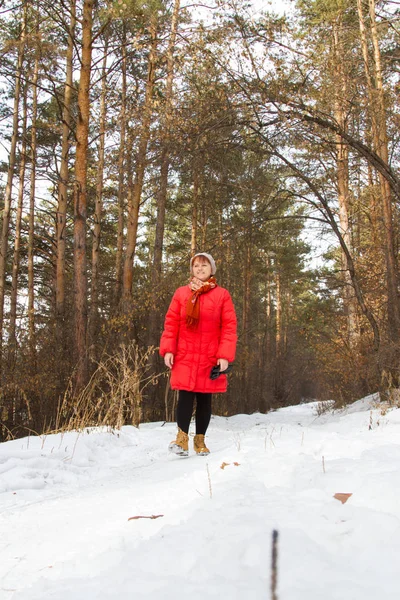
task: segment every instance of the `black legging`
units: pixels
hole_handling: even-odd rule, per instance
[[[211,416],[211,403],[212,393],[203,393],[180,390],[179,393],[177,409],[177,424],[180,429],[186,433],[188,433],[193,410],[194,399],[196,396],[196,412],[195,416],[196,428],[196,434],[205,434],[209,424]]]

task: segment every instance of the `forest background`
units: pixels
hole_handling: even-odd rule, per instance
[[[213,413],[223,415],[268,410],[314,398],[333,398],[338,405],[378,390],[395,401],[398,386],[400,315],[398,258],[399,248],[399,2],[366,0],[298,0],[285,15],[270,5],[257,6],[238,0],[188,4],[179,0],[10,0],[0,3],[0,134],[2,150],[0,203],[1,215],[0,248],[0,439],[73,427],[174,419],[175,394],[169,389],[168,376],[157,351],[164,316],[174,290],[188,281],[190,256],[203,249],[216,257],[218,282],[230,291],[238,313],[239,345],[228,393],[215,399]]]

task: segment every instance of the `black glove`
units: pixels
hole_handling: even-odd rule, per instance
[[[231,372],[231,371],[233,367],[233,363],[229,363],[227,369],[221,372],[220,369],[220,365],[215,365],[217,366],[212,367],[210,374],[210,379],[214,380],[216,379],[222,374],[226,375]]]

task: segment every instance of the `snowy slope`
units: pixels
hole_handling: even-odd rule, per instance
[[[344,411],[317,416],[317,403],[286,408],[266,415],[256,414],[212,419],[207,440],[212,453],[207,457],[192,456],[186,459],[168,455],[166,449],[176,430],[175,424],[145,424],[138,429],[125,427],[119,432],[100,430],[26,438],[0,444],[0,600],[126,600],[130,599],[175,600],[186,597],[195,600],[258,600],[270,598],[271,535],[274,528],[279,531],[278,600],[397,600],[400,596],[398,561],[400,547],[400,410],[381,411],[370,396]],[[345,505],[332,496],[339,492],[353,493]],[[128,519],[139,516],[159,518]]]

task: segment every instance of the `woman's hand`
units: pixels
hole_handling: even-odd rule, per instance
[[[164,356],[164,360],[165,364],[168,368],[172,368],[172,367],[174,363],[174,354],[170,352],[167,352]]]
[[[193,276],[190,282],[190,289],[194,292],[201,288],[204,284],[204,282],[197,278],[198,277]]]
[[[221,373],[227,369],[228,367],[228,360],[221,358],[217,360],[217,363],[220,367],[220,371]]]

